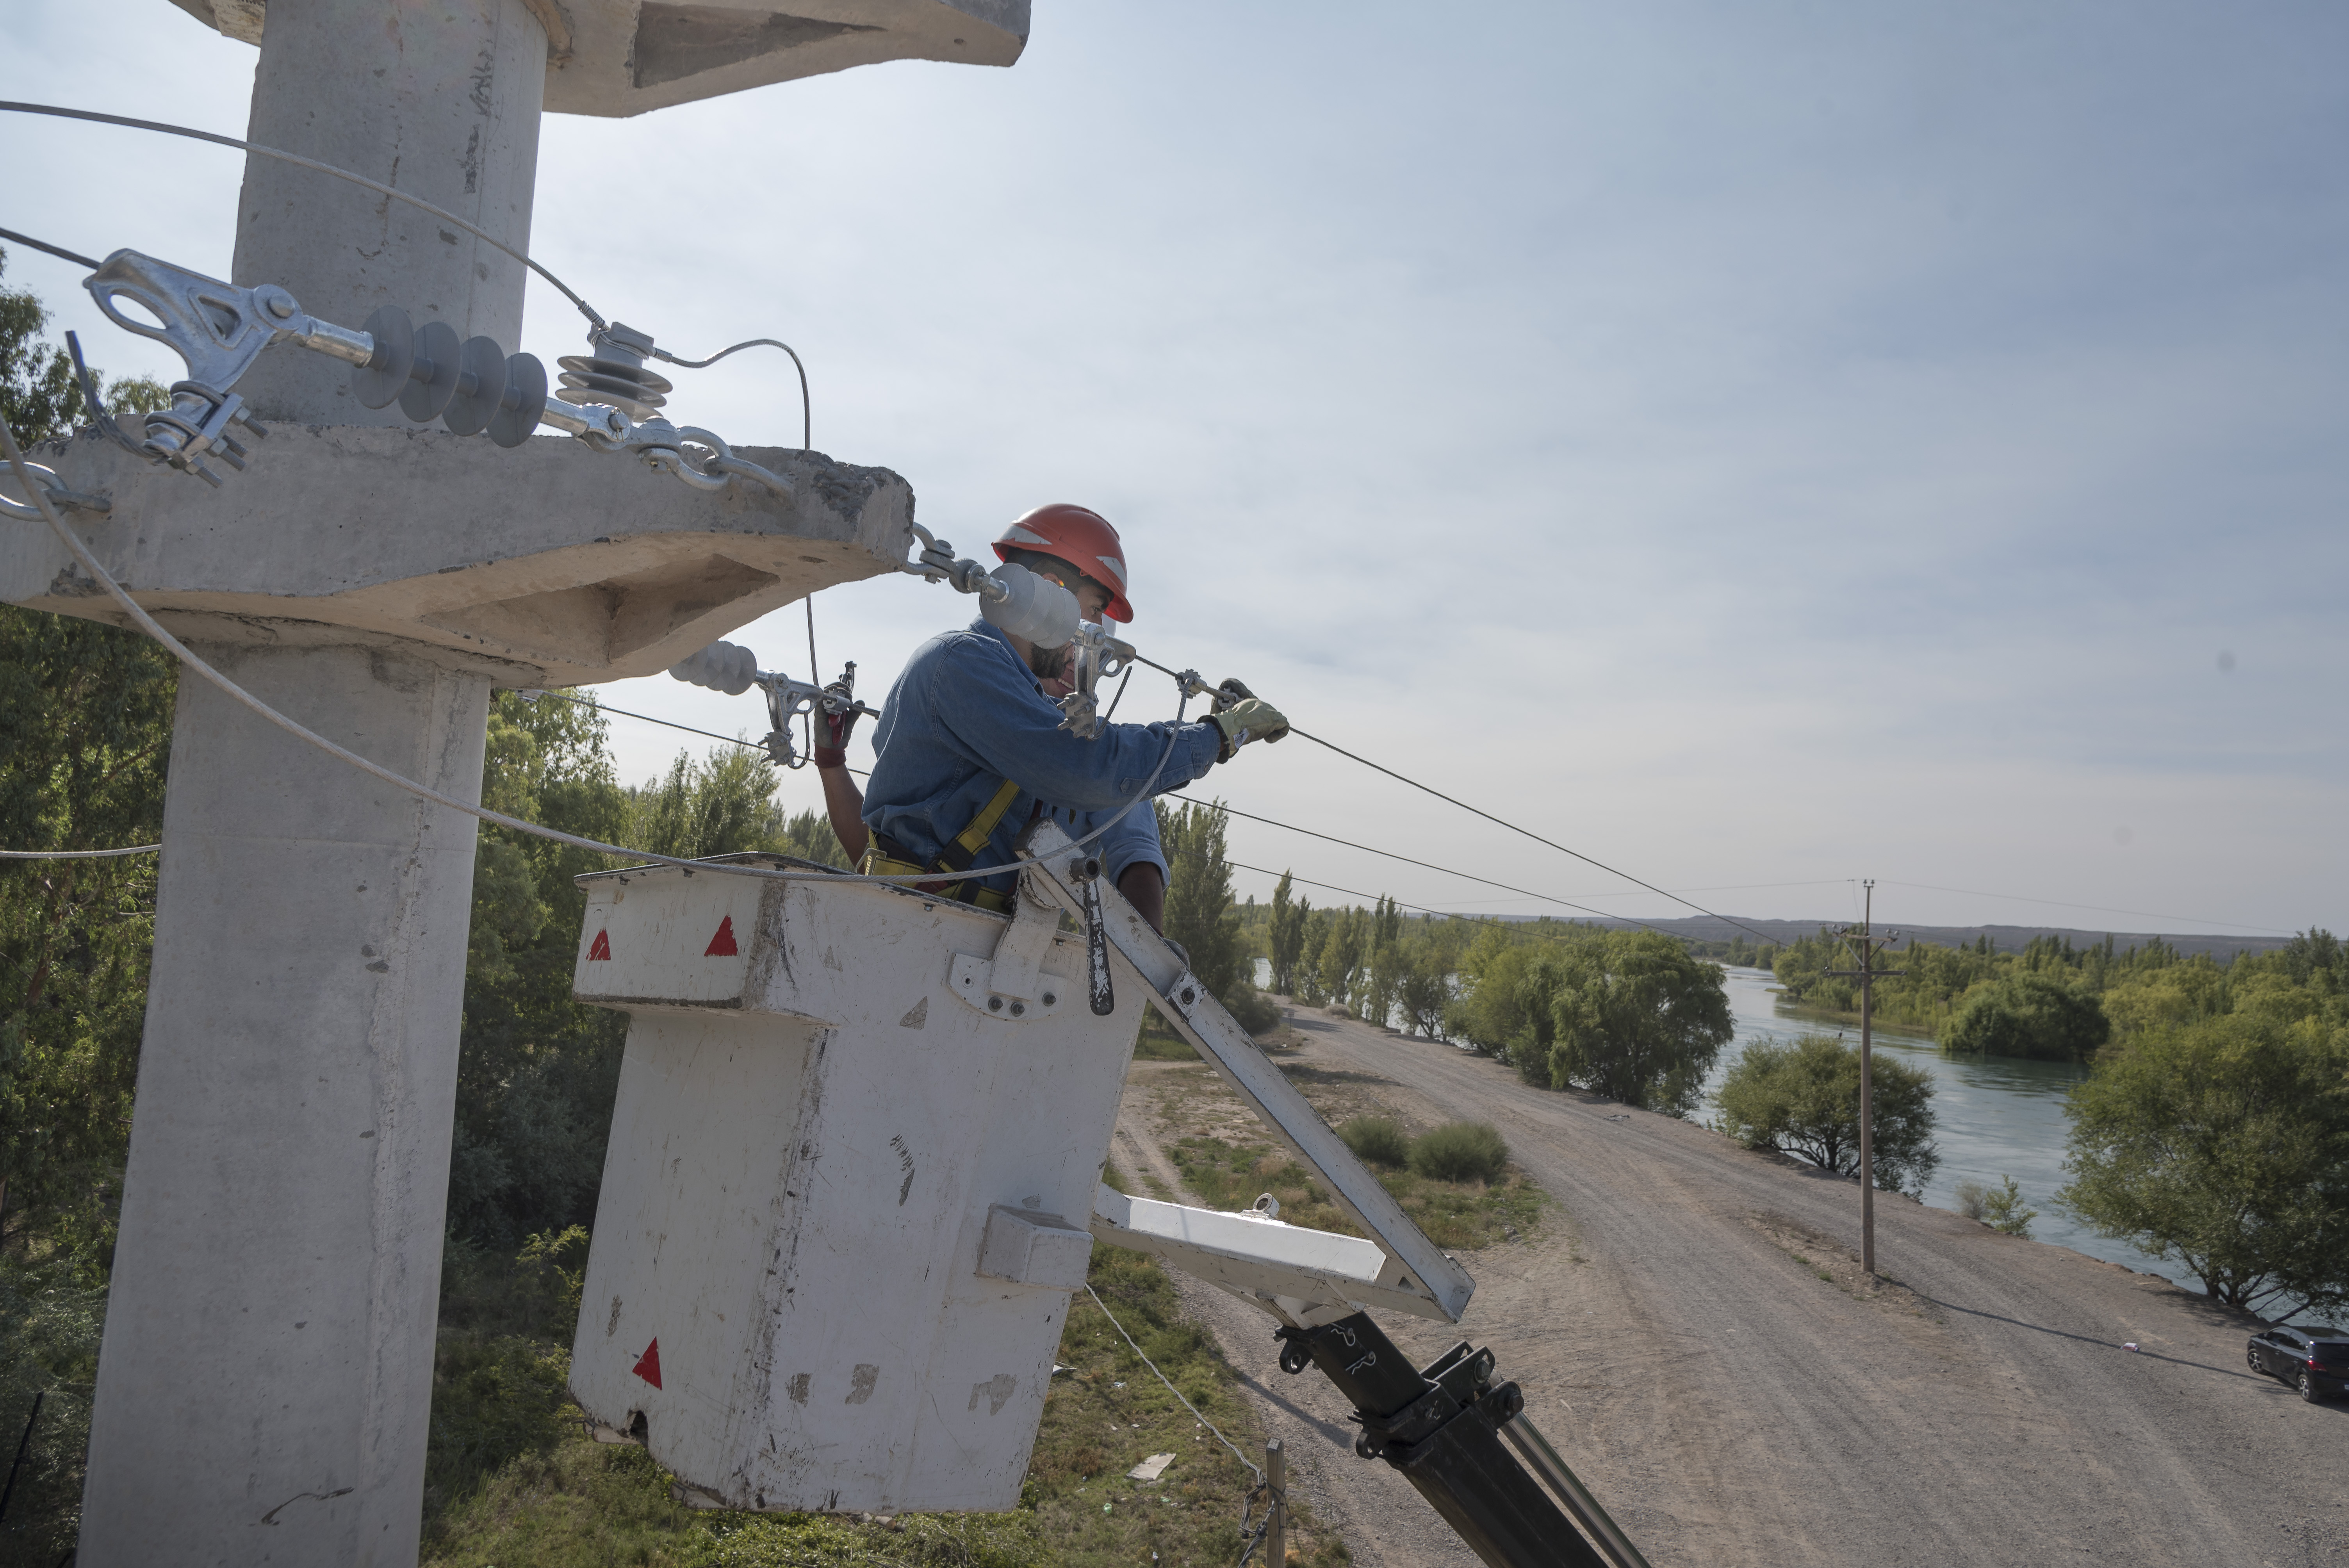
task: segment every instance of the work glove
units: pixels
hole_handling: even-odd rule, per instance
[[[1287,733],[1289,723],[1278,710],[1261,699],[1251,696],[1225,704],[1209,717],[1222,732],[1223,741],[1217,761],[1229,760],[1241,747],[1252,740],[1276,741]]]
[[[839,696],[843,699],[843,710],[835,715],[818,704],[812,715],[813,728],[812,760],[818,768],[845,768],[847,761],[845,747],[860,715],[857,709],[848,700],[848,689],[842,682],[826,687],[828,693]]]

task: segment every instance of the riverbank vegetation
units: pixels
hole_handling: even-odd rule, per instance
[[[1809,1033],[1792,1042],[1762,1041],[1747,1046],[1718,1091],[1723,1130],[1751,1149],[1787,1153],[1839,1174],[1857,1176],[1859,1171],[1860,1049],[1838,1037]],[[1878,1189],[1920,1195],[1940,1162],[1933,1142],[1932,1082],[1929,1073],[1879,1052],[1871,1062],[1871,1175]]]
[[[2068,937],[2034,937],[2019,952],[1994,952],[1986,935],[1974,944],[1951,946],[1919,942],[1882,955],[1882,967],[1901,972],[1874,981],[1873,1016],[1878,1023],[1937,1038],[1946,1051],[2086,1063],[2108,1040],[2158,1026],[2218,1017],[2239,1012],[2300,1015],[2327,1006],[2330,965],[2339,944],[2326,932],[2311,931],[2268,953],[2240,953],[2222,962],[2208,954],[2185,955],[2158,937],[2121,951],[2114,939],[2076,947]],[[1850,947],[1825,929],[1778,950],[1773,969],[1790,1008],[1824,1020],[1857,1022],[1859,999],[1857,978],[1830,972],[1852,967]]]
[[[2336,1318],[2349,1313],[2349,955],[2329,939],[2300,949],[2313,969],[2313,985],[2247,986],[2233,1011],[2199,1018],[2164,1020],[2129,1031],[2099,1054],[2091,1076],[2071,1093],[2067,1169],[2073,1179],[2058,1199],[2100,1233],[2183,1265],[2218,1301],[2251,1311],[2272,1311],[2277,1305]]]

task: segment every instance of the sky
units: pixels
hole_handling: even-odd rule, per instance
[[[532,251],[602,309],[690,357],[754,335],[787,338],[808,361],[817,449],[905,475],[923,521],[971,554],[1031,505],[1077,500],[1119,526],[1134,575],[1133,640],[1155,660],[1246,681],[1304,728],[1713,911],[1846,921],[1868,877],[1879,922],[2264,934],[2349,925],[2344,410],[2349,410],[2349,13],[2328,4],[1537,4],[1447,13],[1370,4],[1037,4],[1028,51],[1008,71],[905,61],[620,120],[551,117],[543,136]],[[129,245],[226,276],[240,158],[126,130],[0,116],[11,179],[0,222],[93,254]],[[1247,749],[1192,794],[1629,917],[1691,911],[1298,739]],[[14,95],[242,133],[255,55],[159,0],[50,0],[0,14]],[[973,609],[948,590],[895,576],[824,591],[813,603],[823,674],[852,657],[876,703],[913,648]],[[1532,914],[1565,909],[1241,820],[1235,861],[1432,909]],[[801,409],[788,361],[757,351],[681,378],[671,411],[742,445],[795,444]],[[95,315],[68,264],[12,248],[7,282],[37,291],[111,372],[173,367]],[[660,677],[602,687],[605,702],[728,734],[764,731],[758,707]],[[734,634],[771,668],[806,673],[806,631],[797,605]],[[650,777],[693,738],[616,717],[611,737],[625,779]],[[546,358],[579,351],[577,315],[534,282],[523,347]],[[1118,717],[1170,716],[1171,683],[1142,672]],[[784,779],[787,805],[819,802],[812,770]]]

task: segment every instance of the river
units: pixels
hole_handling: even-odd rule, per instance
[[[2069,1126],[2062,1107],[2070,1087],[2086,1076],[2085,1066],[2011,1058],[1946,1057],[1930,1038],[1878,1026],[1872,1029],[1873,1048],[1930,1073],[1934,1084],[1935,1140],[1941,1161],[1924,1190],[1925,1203],[1955,1210],[1957,1185],[1970,1180],[1994,1190],[2011,1174],[2037,1214],[2031,1226],[2032,1237],[2140,1271],[2156,1273],[2198,1294],[2202,1285],[2175,1263],[2150,1257],[2122,1242],[2108,1240],[2072,1220],[2052,1199],[2066,1179],[2062,1164]],[[1718,1114],[1713,1093],[1747,1043],[1790,1039],[1809,1032],[1840,1032],[1856,1044],[1858,1029],[1781,1014],[1772,975],[1764,969],[1725,967],[1725,984],[1738,1035],[1707,1079],[1702,1121]]]

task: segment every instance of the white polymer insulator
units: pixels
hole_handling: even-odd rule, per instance
[[[1074,593],[1018,564],[1007,562],[988,574],[1007,591],[1003,599],[982,598],[982,618],[1011,635],[1019,636],[1038,647],[1050,649],[1065,645],[1076,636],[1081,612]]]
[[[756,655],[746,647],[721,641],[714,643],[668,669],[673,678],[737,696],[748,690],[757,677]]]

